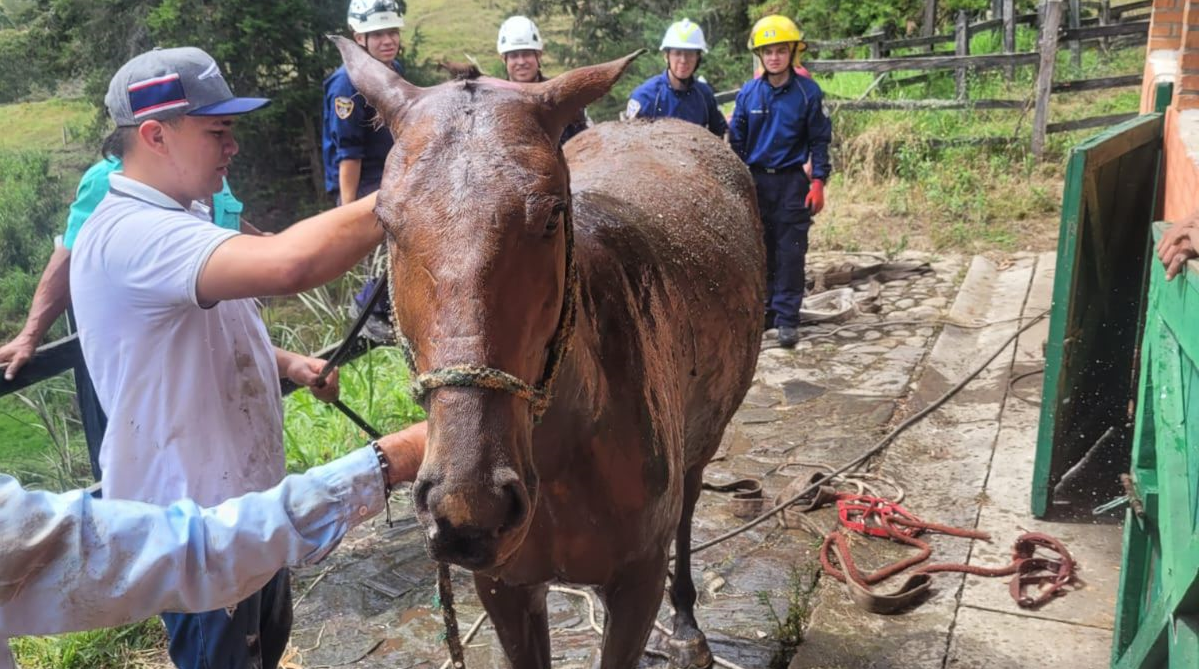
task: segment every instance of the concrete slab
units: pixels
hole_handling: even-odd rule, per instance
[[[1063,669],[1097,669],[1109,665],[1110,631],[964,607],[958,613],[953,639],[950,644],[945,669],[1027,669],[1031,667],[1059,667]]]
[[[1076,591],[1035,611],[1019,609],[1012,600],[1006,587],[992,579],[968,576],[961,597],[962,605],[1040,619],[1055,620],[1111,630],[1113,623],[1121,554],[1121,529],[1107,522],[1043,522],[1030,517],[1029,508],[1039,414],[1041,383],[1026,383],[1009,393],[1003,407],[1002,422],[979,513],[978,528],[993,535],[993,542],[975,542],[970,558],[971,565],[996,566],[1009,562],[1011,544],[1019,534],[1028,531],[1045,532],[1062,540],[1080,566],[1081,586]],[[1042,254],[1038,260],[1024,314],[1031,317],[1043,312],[1052,300],[1053,254]],[[1036,369],[1044,365],[1041,346],[1048,323],[1047,318],[1021,336],[1017,352],[1015,369]]]
[[[914,409],[926,406],[957,383],[981,363],[981,358],[991,353],[1017,330],[1036,263],[1034,257],[1020,257],[1005,269],[977,255],[972,261],[961,288],[949,312],[949,321],[984,327],[961,327],[946,325],[930,351],[912,403]],[[941,418],[956,422],[996,419],[1006,391],[1013,351],[1007,350],[992,363],[967,388],[944,405],[938,412]],[[988,407],[980,414],[978,407]]]

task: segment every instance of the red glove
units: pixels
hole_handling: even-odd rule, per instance
[[[824,184],[822,180],[813,180],[810,185],[809,192],[805,200],[805,205],[809,210],[811,215],[816,215],[823,209],[825,201],[824,194]]]

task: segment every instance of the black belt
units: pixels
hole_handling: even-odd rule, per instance
[[[751,172],[758,174],[764,173],[767,174],[786,174],[800,172],[804,171],[804,166],[801,165],[782,168],[772,168],[753,166],[750,167]]]

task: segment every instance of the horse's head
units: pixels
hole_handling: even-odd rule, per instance
[[[582,108],[607,92],[633,57],[576,70],[540,84],[520,85],[494,80],[458,80],[427,89],[413,86],[347,40],[337,40],[352,80],[388,125],[396,141],[384,172],[376,211],[388,234],[395,326],[408,344],[429,415],[428,447],[414,490],[417,515],[427,530],[432,557],[480,571],[504,563],[523,542],[537,497],[537,478],[531,450],[534,419],[546,400],[541,391],[556,367],[554,358],[571,323],[570,208],[569,174],[559,146],[560,133]]]

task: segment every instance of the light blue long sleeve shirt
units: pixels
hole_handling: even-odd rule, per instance
[[[163,612],[200,612],[214,610],[242,600],[259,589],[283,566],[305,566],[318,562],[333,550],[348,530],[382,510],[385,503],[379,462],[372,448],[363,448],[331,463],[285,479],[268,491],[247,494],[206,510],[187,500],[164,507],[121,500],[95,500],[81,490],[59,494],[24,490],[15,479],[0,474],[0,669],[14,667],[6,639],[17,635],[48,634],[122,625]]]

